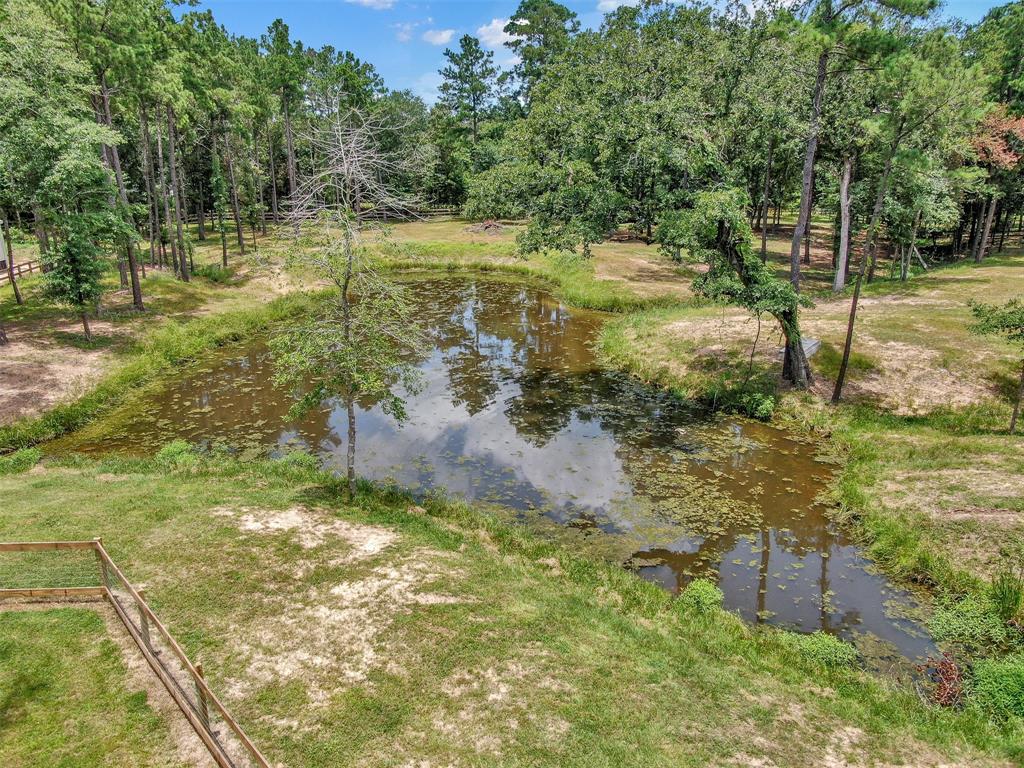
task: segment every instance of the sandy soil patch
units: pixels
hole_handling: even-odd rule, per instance
[[[228,694],[237,697],[246,695],[259,686],[300,682],[304,687],[311,705],[317,708],[328,704],[335,693],[347,686],[366,683],[372,669],[385,669],[396,674],[402,673],[397,659],[404,657],[397,640],[390,637],[391,628],[397,616],[424,606],[458,603],[458,598],[442,593],[429,591],[437,582],[459,577],[440,552],[419,550],[371,570],[365,577],[313,589],[298,602],[291,602],[270,620],[261,621],[258,627],[238,629],[239,642],[233,650],[248,662],[245,677],[232,681]]]
[[[97,382],[112,362],[114,356],[106,349],[82,349],[59,342],[35,329],[8,324],[9,344],[0,348],[0,424],[5,424],[40,412],[81,395]],[[110,335],[115,331],[110,323],[94,319],[91,323],[94,335]],[[50,329],[73,334],[81,334],[81,326],[70,322],[55,323]]]

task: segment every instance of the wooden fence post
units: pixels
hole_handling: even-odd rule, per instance
[[[208,704],[205,695],[201,686],[196,682],[195,688],[198,699],[198,707],[200,719],[209,731],[209,715]],[[194,666],[199,678],[204,678],[203,668],[201,662],[197,662]]]
[[[144,590],[139,589],[137,592],[141,600],[136,605],[139,617],[141,633],[148,650],[153,651],[148,616],[143,604],[145,600]]]
[[[103,586],[109,590],[110,588],[109,576],[106,562],[102,554],[102,538],[98,536],[95,540],[96,546],[96,555],[100,570],[102,587]]]

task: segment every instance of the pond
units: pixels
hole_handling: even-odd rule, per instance
[[[821,629],[856,643],[875,666],[921,659],[936,650],[915,616],[921,611],[912,594],[892,585],[864,558],[855,542],[830,520],[821,498],[834,467],[817,459],[815,443],[756,421],[711,415],[628,376],[601,369],[593,351],[604,315],[566,308],[543,290],[498,280],[446,278],[411,282],[410,293],[434,343],[419,365],[423,388],[407,398],[408,420],[399,425],[369,401],[357,409],[357,473],[421,492],[438,491],[491,505],[499,513],[580,548],[618,562],[674,593],[696,576],[710,576],[723,588],[727,607],[748,619],[808,632]],[[282,452],[293,446],[317,453],[328,468],[344,471],[347,433],[344,408],[334,401],[297,423],[287,417],[290,395],[272,386],[273,364],[264,338],[222,351],[173,377],[161,389],[58,445],[61,450],[151,452],[175,437],[205,444],[223,442],[241,450]]]

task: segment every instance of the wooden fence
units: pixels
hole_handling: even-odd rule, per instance
[[[178,643],[146,602],[142,593],[131,584],[107,553],[100,539],[89,541],[21,542],[0,543],[0,553],[22,553],[94,551],[96,559],[96,586],[63,586],[57,584],[45,587],[0,588],[0,598],[27,598],[50,599],[97,597],[108,601],[145,658],[206,747],[219,768],[240,768],[244,766],[271,768],[269,763],[205,682],[201,664],[193,664]]]
[[[13,271],[16,278],[20,278],[24,274],[40,271],[42,268],[40,263],[35,261],[27,261],[13,266]],[[10,281],[10,272],[5,265],[0,272],[0,285]]]

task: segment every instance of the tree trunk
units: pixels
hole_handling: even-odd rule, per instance
[[[850,187],[852,178],[853,156],[846,156],[843,161],[843,170],[841,178],[839,199],[841,220],[839,250],[837,255],[836,266],[833,288],[834,292],[840,292],[845,289],[850,242],[851,216],[851,206]]]
[[[800,248],[810,217],[813,178],[816,154],[818,146],[821,110],[830,52],[826,49],[819,56],[812,102],[811,117],[803,170],[800,208],[791,246],[791,283],[799,291],[800,286]]]
[[[135,244],[132,238],[126,238],[125,244],[134,308],[139,311],[144,311],[143,299],[135,250]],[[131,222],[131,214],[120,161],[118,145],[114,144],[107,147],[107,155],[112,164],[120,202],[123,209],[123,215],[127,221]],[[113,130],[112,115],[108,90],[104,75],[101,79],[101,89],[100,93],[103,109],[103,116],[107,127]]]
[[[160,195],[163,201],[164,215],[164,228],[166,229],[170,245],[173,269],[177,274],[179,266],[177,243],[171,229],[170,201],[167,192],[167,177],[164,165],[164,155],[162,143],[162,137],[159,119],[157,125],[157,151],[160,181]],[[160,237],[162,253],[165,257],[165,248],[161,231]]]
[[[198,195],[197,209],[198,225],[198,238],[201,242],[206,240],[205,212],[201,186]]]
[[[83,325],[84,334],[86,342],[91,342],[92,340],[91,330],[89,322],[87,313],[83,311],[79,314]]]
[[[179,196],[179,188],[176,157],[176,140],[175,115],[173,107],[168,105],[167,110],[169,151],[169,158],[172,192],[174,200],[175,223],[178,246],[181,279],[186,282],[190,281],[189,265],[183,233],[182,220],[182,202]]]
[[[0,321],[0,346],[6,346],[9,342],[5,326],[1,318]]]
[[[986,212],[987,200],[982,200],[979,204],[979,210],[975,211],[972,221],[971,238],[971,257],[978,262],[978,254],[980,251],[980,239],[982,227],[982,223]]]
[[[45,261],[49,254],[49,240],[45,225],[43,223],[40,210],[38,205],[33,205],[32,211],[34,228],[37,238],[39,252],[41,260]]]
[[[263,236],[267,236],[267,229],[264,196],[264,186],[256,169],[258,164],[258,143],[257,138],[258,134],[257,127],[253,124],[253,152],[254,156],[253,171],[253,179],[254,187],[258,192],[260,214],[261,232]]]
[[[145,108],[140,108],[140,121],[141,145],[143,156],[143,171],[145,179],[148,207],[150,253],[150,264],[155,266],[156,260],[157,242],[159,238],[160,229],[159,206],[156,195],[156,188],[154,178],[154,168],[148,124],[148,119]]]
[[[891,147],[885,163],[870,221],[865,251],[861,257],[851,305],[843,356],[832,397],[832,404],[838,404],[841,398],[851,354],[855,323],[861,288],[865,273],[865,268],[869,258],[873,260],[877,233],[879,227],[894,157],[901,138],[902,127]]]
[[[907,281],[909,274],[909,268],[911,256],[916,246],[918,232],[922,218],[922,211],[918,210],[916,214],[909,245],[906,248],[901,259],[901,272],[900,279],[902,283]]]
[[[244,233],[242,224],[233,162],[226,134],[224,138],[225,144],[225,157],[229,173],[229,180],[236,234],[241,254],[245,255],[245,246]]]
[[[1018,389],[1017,396],[1013,412],[1011,417],[1011,421],[1009,430],[1010,434],[1014,434],[1021,410],[1022,402],[1024,399],[1024,362],[1022,362],[1021,376]]]
[[[15,298],[17,305],[24,305],[23,297],[17,282],[14,269],[14,264],[13,247],[10,232],[9,224],[6,212],[2,214],[2,237],[3,243],[0,243],[5,249],[9,282],[13,289]]]
[[[297,170],[292,129],[290,113],[288,107],[288,99],[282,99],[285,128],[286,145],[289,186],[289,198],[295,195]]]
[[[989,202],[987,214],[985,219],[983,231],[978,252],[975,258],[976,262],[981,262],[984,258],[987,252],[989,244],[994,216],[997,206],[997,201],[993,195]]]
[[[767,257],[767,236],[769,209],[769,201],[771,174],[771,169],[773,160],[775,145],[775,139],[773,135],[769,143],[764,180],[761,210],[761,255],[762,261],[766,261]]]
[[[271,193],[271,203],[273,220],[275,224],[279,223],[279,214],[277,192],[276,164],[274,155],[273,134],[271,127],[268,125],[267,129],[268,139],[268,153],[271,176],[271,183],[270,187]]]

